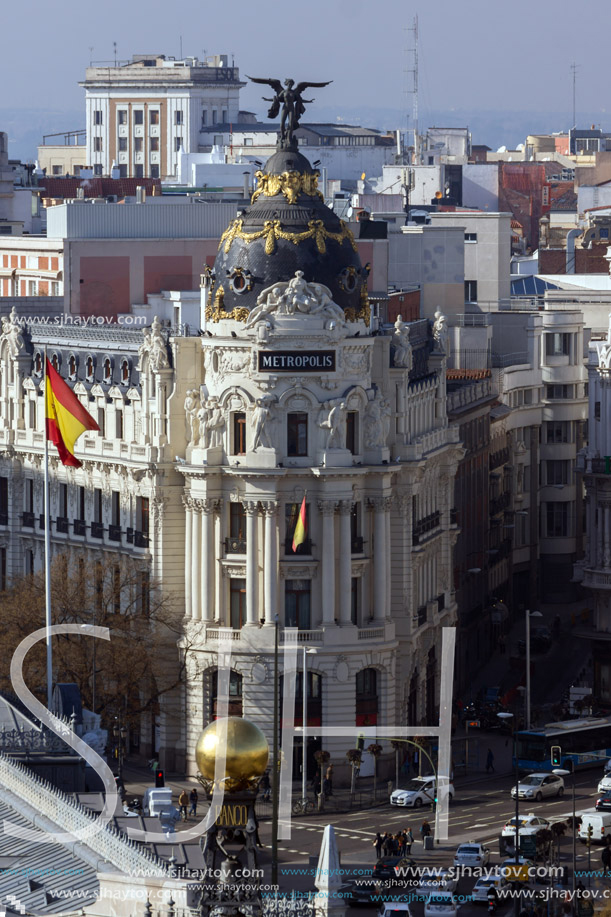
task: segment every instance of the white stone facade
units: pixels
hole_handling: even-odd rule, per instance
[[[346,323],[320,285],[305,285],[301,298],[286,296],[290,281],[253,322],[210,321],[207,336],[169,338],[155,323],[144,334],[137,331],[35,326],[24,331],[21,343],[6,333],[0,340],[0,478],[6,479],[7,505],[0,505],[0,549],[4,580],[42,567],[42,508],[43,412],[40,368],[43,345],[103,431],[84,435],[76,448],[84,468],[67,470],[54,457],[51,463],[52,552],[94,560],[129,555],[163,587],[185,616],[180,646],[169,649],[167,667],[175,671],[182,653],[187,668],[184,689],[162,697],[158,747],[153,746],[154,723],[142,724],[142,747],[158,752],[167,769],[196,768],[192,753],[197,735],[212,717],[219,638],[231,636],[232,670],[242,678],[229,700],[271,736],[274,621],[278,614],[281,643],[316,650],[307,664],[313,684],[308,718],[325,726],[354,724],[355,736],[364,725],[436,722],[442,626],[455,623],[450,557],[457,530],[451,519],[453,480],[462,449],[446,417],[445,354],[435,349],[428,322],[420,321],[373,337],[362,321]],[[292,551],[294,512],[305,496],[308,510],[306,541],[297,554]],[[323,740],[339,764],[345,758],[346,740]]]

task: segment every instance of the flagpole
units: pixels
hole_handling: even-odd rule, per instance
[[[44,396],[45,418],[44,441],[44,537],[45,559],[45,588],[46,632],[47,682],[47,707],[51,710],[53,675],[52,663],[51,622],[51,565],[50,542],[50,518],[49,495],[49,456],[46,415],[47,411],[47,387],[48,383],[47,364],[47,351],[44,347]]]

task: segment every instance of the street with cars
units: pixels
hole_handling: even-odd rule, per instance
[[[431,805],[423,801],[406,806],[390,798],[386,804],[344,814],[316,814],[293,819],[291,839],[281,845],[280,885],[287,889],[314,890],[315,864],[324,825],[334,824],[341,859],[343,896],[351,908],[357,908],[364,914],[392,914],[391,901],[401,901],[400,913],[408,911],[414,917],[454,917],[459,910],[461,917],[481,916],[488,909],[490,885],[498,890],[498,913],[512,913],[512,899],[501,894],[515,888],[515,778],[513,774],[482,774],[460,779],[452,789],[448,840],[432,841],[431,849],[426,849],[418,831],[424,819],[435,825]],[[611,811],[596,811],[603,772],[603,761],[599,766],[575,773],[576,814],[585,813],[584,821],[598,817],[601,821],[589,847],[578,837],[576,845],[577,882],[601,892],[611,884],[602,874],[601,854],[607,825],[611,837]],[[519,837],[537,834],[571,818],[572,777],[565,788],[562,779],[550,773],[520,784],[535,790],[532,796],[519,795]],[[553,855],[558,865],[567,867],[565,875],[531,878],[525,884],[527,895],[534,891],[559,895],[571,888],[572,838],[568,825],[565,834],[557,838],[557,847]],[[387,858],[388,868],[378,865],[375,879],[376,853],[373,843],[377,832],[397,834],[410,828],[415,839],[407,856]],[[542,866],[544,861],[533,856],[518,858],[523,867]],[[261,835],[264,845],[269,845],[269,823],[261,822]],[[534,899],[524,899],[519,910],[534,910]],[[404,786],[411,793],[419,787],[406,779]],[[589,867],[597,874],[589,881],[585,873]],[[397,869],[403,876],[391,875]]]

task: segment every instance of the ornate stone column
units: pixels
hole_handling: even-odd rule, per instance
[[[321,578],[322,594],[322,626],[329,626],[335,624],[335,556],[334,533],[334,517],[336,502],[331,500],[318,500],[318,508],[322,518]]]
[[[193,620],[202,620],[201,595],[201,570],[200,566],[201,546],[201,528],[200,515],[202,511],[203,501],[198,499],[191,499],[192,519],[191,556],[190,571],[186,571],[187,575],[190,572],[192,580],[191,588],[192,604],[191,616]]]
[[[373,604],[374,620],[380,622],[385,621],[387,614],[387,564],[387,515],[391,501],[390,497],[377,497],[369,499],[369,504],[373,511],[374,518],[373,523]]]
[[[214,540],[213,531],[214,513],[216,509],[216,500],[206,499],[202,502],[201,527],[201,562],[200,566],[201,576],[201,619],[208,623],[213,621],[215,617],[214,610]]]
[[[265,516],[264,542],[264,607],[265,625],[275,624],[275,616],[278,612],[277,605],[278,550],[277,537],[277,514],[279,505],[277,501],[266,501],[261,503],[262,510]]]
[[[339,571],[339,625],[351,625],[351,604],[352,588],[351,577],[352,569],[351,546],[351,533],[350,516],[353,503],[349,500],[341,500],[338,505],[340,520]]]
[[[244,501],[243,504],[246,520],[246,626],[258,625],[257,590],[257,525],[258,501]]]
[[[192,575],[191,571],[192,563],[192,534],[193,518],[192,501],[190,497],[184,495],[183,500],[183,504],[185,508],[185,554],[184,559],[185,581],[185,616],[189,618],[192,617]]]

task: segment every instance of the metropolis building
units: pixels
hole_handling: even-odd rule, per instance
[[[167,669],[186,668],[182,688],[163,695],[158,719],[142,725],[139,751],[158,754],[166,768],[196,770],[193,751],[199,731],[217,714],[219,650],[230,646],[229,712],[258,722],[271,740],[274,690],[274,638],[278,622],[281,674],[285,647],[297,647],[295,724],[302,725],[303,667],[307,655],[307,716],[311,734],[325,726],[325,738],[312,737],[309,755],[322,744],[339,766],[355,742],[328,736],[333,726],[354,726],[355,736],[367,726],[438,724],[441,628],[456,623],[451,551],[458,532],[453,511],[454,476],[463,451],[445,410],[447,333],[443,317],[380,327],[370,314],[366,267],[361,264],[351,232],[323,202],[314,169],[293,143],[279,148],[261,171],[251,205],[227,226],[207,282],[208,296],[200,335],[181,333],[154,319],[146,330],[29,326],[19,330],[14,320],[4,323],[0,344],[0,557],[3,580],[42,566],[42,352],[45,344],[54,363],[101,425],[100,433],[84,435],[76,446],[82,469],[67,469],[52,461],[51,511],[53,551],[106,559],[130,554],[141,569],[143,591],[149,578],[159,581],[184,614],[182,638],[167,650]],[[304,501],[307,521],[304,541],[293,547],[296,517]],[[301,758],[296,741],[295,774]]]

